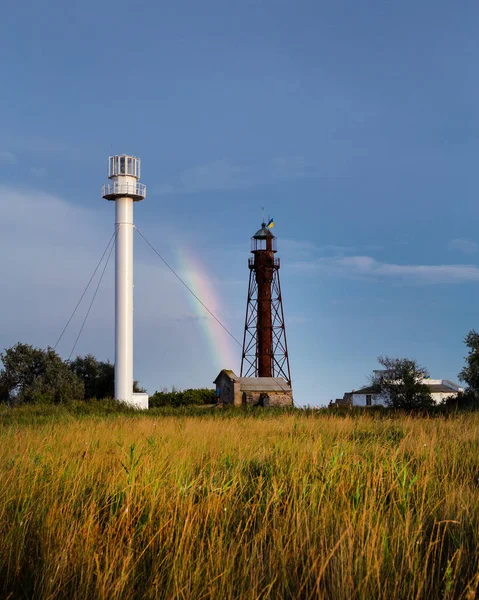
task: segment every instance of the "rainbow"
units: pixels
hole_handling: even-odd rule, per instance
[[[200,326],[203,330],[205,338],[209,346],[213,364],[218,371],[222,369],[230,369],[238,374],[241,349],[231,337],[215,320],[186,288],[185,292],[188,296],[191,307],[199,319]],[[177,247],[177,256],[180,275],[195,294],[227,328],[227,325],[222,317],[221,300],[213,284],[212,279],[208,274],[205,266],[201,264],[197,256],[188,247]]]

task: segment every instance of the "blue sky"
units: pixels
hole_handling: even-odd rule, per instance
[[[260,224],[262,205],[275,218],[293,379],[297,403],[321,404],[365,383],[380,354],[414,357],[434,376],[456,380],[466,351],[462,339],[470,328],[479,328],[478,207],[476,166],[479,155],[479,91],[477,76],[479,9],[477,2],[317,0],[121,2],[9,2],[2,12],[0,122],[0,181],[3,308],[0,319],[0,347],[7,347],[19,340],[42,346],[54,344],[112,233],[113,206],[99,197],[110,153],[140,155],[149,197],[134,209],[136,224],[172,265],[188,278],[188,267],[179,263],[179,253],[186,247],[206,269],[218,300],[215,309],[238,339],[242,337],[248,273],[249,238]],[[205,314],[193,308],[187,294],[138,237],[135,258],[135,376],[149,389],[210,385],[221,365],[205,334]],[[76,351],[113,359],[113,272],[111,263]],[[83,307],[58,349],[68,357],[87,306]]]

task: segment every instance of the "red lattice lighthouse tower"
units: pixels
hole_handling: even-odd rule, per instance
[[[253,255],[248,262],[250,272],[241,368],[241,377],[264,377],[283,378],[291,387],[291,377],[285,327],[279,271],[280,267],[280,259],[275,257],[277,250],[276,238],[263,221],[261,227],[251,239],[251,251]]]

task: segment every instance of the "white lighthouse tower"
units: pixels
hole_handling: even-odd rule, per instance
[[[146,185],[139,183],[140,173],[140,161],[137,157],[125,155],[109,156],[108,176],[111,182],[102,186],[102,197],[115,202],[115,230],[116,234],[115,275],[115,399],[140,408],[148,408],[148,394],[133,394],[133,228],[133,203],[144,199],[146,195]]]

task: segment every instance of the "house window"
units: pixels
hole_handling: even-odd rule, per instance
[[[367,394],[366,397],[366,406],[371,406],[372,404],[372,396],[371,394]]]

